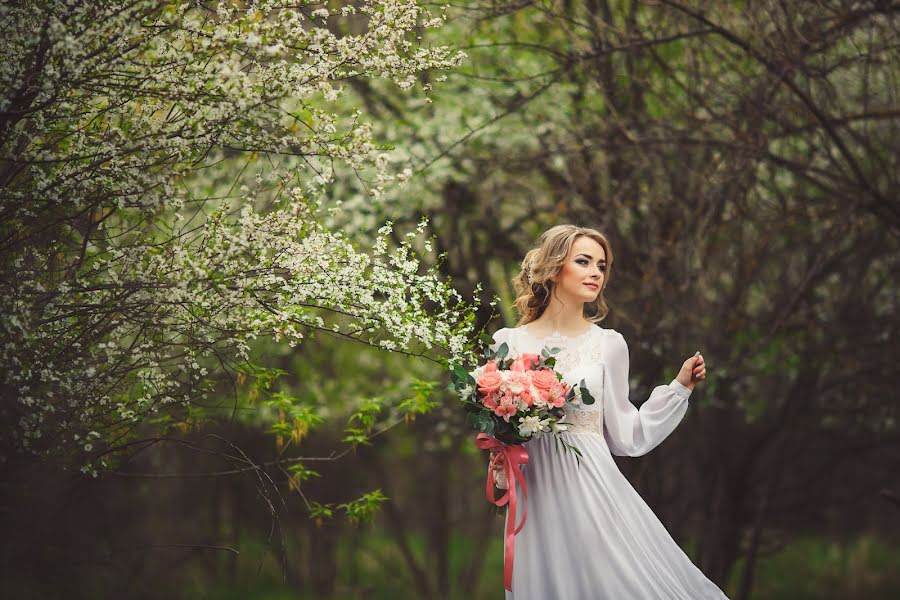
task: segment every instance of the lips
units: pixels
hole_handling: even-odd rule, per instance
[[[583,284],[591,288],[596,291],[597,289],[598,291],[599,287],[597,284],[585,283]]]

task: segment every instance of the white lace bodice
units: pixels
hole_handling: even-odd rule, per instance
[[[503,328],[495,332],[492,349],[496,350],[501,343],[507,343],[510,357],[527,353],[540,354],[544,347],[560,349],[556,356],[556,368],[570,385],[579,384],[583,379],[595,402],[590,405],[567,403],[563,408],[572,433],[603,434],[612,454],[634,456],[645,454],[664,440],[674,429],[686,413],[691,390],[674,379],[670,383],[656,386],[639,409],[629,401],[629,359],[628,346],[622,335],[615,330],[593,325],[584,333],[573,336],[566,336],[556,332],[547,336],[537,337],[528,332],[527,326]]]
[[[547,336],[537,337],[532,335],[525,326],[510,329],[510,338],[513,342],[510,349],[515,346],[517,354],[524,352],[540,353],[540,348],[559,348],[560,352],[556,353],[556,369],[564,374],[577,368],[590,365],[598,368],[602,362],[602,347],[600,341],[605,330],[593,324],[586,332],[575,336],[566,336],[557,331]],[[539,347],[537,351],[533,349]]]

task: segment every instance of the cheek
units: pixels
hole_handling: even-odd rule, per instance
[[[580,283],[584,277],[583,270],[580,265],[574,264],[576,265],[565,265],[562,271],[562,277],[564,282],[573,283]]]

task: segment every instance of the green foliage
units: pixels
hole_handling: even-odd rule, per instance
[[[383,495],[380,489],[373,490],[375,491],[365,493],[359,498],[351,502],[343,504],[338,504],[336,508],[343,509],[346,513],[347,517],[351,523],[356,524],[367,522],[371,522],[382,504],[390,498]]]
[[[270,425],[269,431],[275,435],[278,448],[283,451],[287,446],[287,438],[294,445],[300,444],[305,436],[312,430],[324,422],[324,418],[316,413],[314,407],[308,405],[305,400],[284,391],[279,390],[270,394],[267,400],[263,401],[261,405],[274,409],[273,413],[277,415],[277,420]]]
[[[433,381],[426,381],[419,379],[414,379],[411,384],[413,392],[412,396],[400,402],[397,406],[398,411],[406,417],[407,421],[413,420],[416,415],[426,413],[439,404],[439,401],[431,399],[437,383]]]

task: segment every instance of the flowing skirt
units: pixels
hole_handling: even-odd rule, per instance
[[[546,435],[525,444],[530,459],[523,472],[528,491],[528,513],[524,528],[515,536],[512,592],[505,591],[505,600],[574,600],[727,599],[724,593],[695,566],[670,535],[668,531],[618,468],[602,434],[564,432],[563,436],[583,453],[579,467],[574,454],[555,444],[552,436]],[[517,483],[517,525],[521,520],[524,498]]]

